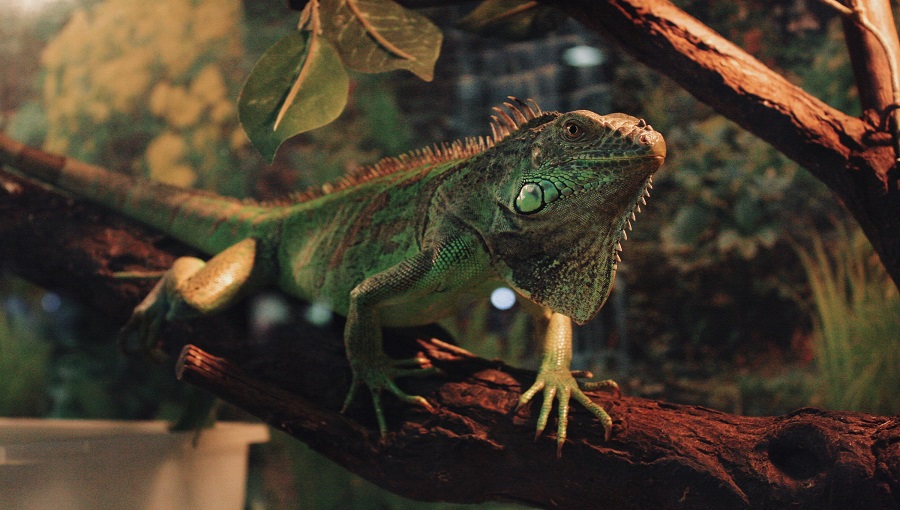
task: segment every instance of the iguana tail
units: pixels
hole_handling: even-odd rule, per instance
[[[0,133],[0,163],[14,167],[28,176],[84,199],[107,207],[155,228],[209,254],[215,254],[251,235],[256,223],[269,209],[259,205],[248,204],[238,199],[141,180],[76,160],[45,152],[18,142]]]

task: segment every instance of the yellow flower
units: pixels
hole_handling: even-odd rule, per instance
[[[210,116],[213,122],[221,124],[232,120],[236,120],[236,109],[233,103],[229,99],[224,99],[215,105],[212,110]]]
[[[165,131],[150,143],[146,152],[145,157],[151,178],[157,181],[177,186],[188,187],[196,182],[197,176],[195,171],[183,161],[188,152],[188,146],[184,139],[171,131]]]
[[[196,98],[190,95],[184,87],[170,87],[166,96],[165,117],[168,122],[174,127],[183,128],[196,124],[204,108],[204,104]]]
[[[181,164],[168,167],[163,171],[155,172],[152,168],[150,174],[151,178],[159,182],[180,187],[190,187],[197,181],[197,174],[190,166]]]
[[[92,101],[88,107],[88,112],[91,118],[97,125],[107,121],[110,116],[110,109],[107,103],[96,101]]]
[[[192,26],[193,30],[192,36],[201,44],[207,44],[216,40],[231,37],[238,28],[241,20],[241,6],[238,0],[204,0],[195,7]]]
[[[182,137],[171,131],[165,131],[150,142],[146,151],[145,156],[151,175],[158,175],[165,174],[167,169],[183,162],[188,150],[187,144]]]
[[[134,108],[138,101],[144,97],[151,82],[150,68],[146,52],[132,51],[125,56],[104,62],[96,66],[93,71],[92,79],[94,86],[98,93],[111,102],[113,109],[122,112],[129,112]]]
[[[169,98],[172,88],[170,84],[164,80],[156,84],[150,92],[148,104],[150,112],[157,117],[164,117],[166,113],[169,102]]]
[[[46,67],[55,68],[69,62],[82,60],[87,46],[90,40],[88,35],[90,31],[88,16],[84,10],[77,10],[66,25],[54,39],[48,43],[42,54],[42,61]]]
[[[191,94],[198,98],[208,105],[213,105],[227,96],[227,89],[221,73],[217,65],[213,64],[208,64],[198,73],[191,83],[190,88]]]

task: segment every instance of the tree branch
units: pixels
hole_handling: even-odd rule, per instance
[[[853,8],[847,8],[835,0],[824,0],[844,14],[842,19],[844,32],[861,104],[864,109],[875,110],[883,120],[883,127],[891,131],[893,139],[895,166],[900,162],[900,102],[900,45],[890,4],[887,0],[853,0]]]
[[[882,112],[889,106],[897,101],[897,96],[900,92],[896,86],[899,78],[894,68],[900,63],[896,61],[900,47],[889,1],[883,0],[855,0],[853,8],[847,7],[836,0],[821,0],[843,13],[842,22],[862,108]]]
[[[481,359],[462,356],[435,341],[419,343],[425,354],[448,374],[446,380],[413,384],[415,392],[425,394],[436,407],[434,414],[408,407],[392,409],[392,415],[404,418],[383,443],[370,423],[367,428],[335,412],[341,395],[315,401],[299,395],[305,385],[296,381],[297,371],[272,371],[266,367],[301,348],[277,349],[260,356],[249,370],[193,346],[185,346],[179,361],[180,376],[263,418],[362,476],[397,493],[414,499],[470,503],[490,500],[513,501],[545,508],[597,508],[599,500],[609,508],[837,508],[846,507],[889,508],[897,503],[887,486],[896,493],[898,471],[871,469],[892,462],[890,456],[899,452],[900,420],[852,413],[803,409],[779,418],[743,418],[699,407],[668,404],[637,398],[594,395],[616,417],[612,440],[604,444],[602,427],[585,412],[575,412],[562,460],[555,459],[554,441],[548,437],[532,439],[533,415],[513,416],[510,411],[533,374]],[[318,358],[318,362],[330,372],[347,370],[341,358]],[[371,414],[366,405],[352,415]]]
[[[169,329],[168,352],[179,353],[185,338],[204,347],[185,347],[178,368],[183,379],[208,390],[298,438],[349,469],[394,492],[414,499],[462,502],[513,501],[542,507],[596,508],[598,501],[611,508],[843,508],[847,507],[896,508],[900,488],[900,419],[807,409],[777,418],[746,418],[695,407],[592,392],[592,397],[607,408],[614,420],[612,440],[603,443],[603,427],[585,410],[574,407],[562,459],[555,458],[555,438],[549,433],[534,441],[534,408],[512,413],[522,389],[532,382],[535,374],[464,354],[415,331],[387,331],[385,337],[392,356],[409,356],[421,350],[447,374],[445,378],[407,379],[400,384],[436,404],[433,413],[386,398],[390,435],[381,442],[370,404],[361,398],[345,417],[337,412],[351,378],[343,351],[340,326],[322,329],[302,324],[275,330],[267,342],[247,344],[239,311],[210,320],[192,321]],[[160,269],[188,250],[143,228],[130,225],[99,208],[77,204],[26,181],[0,172],[0,263],[50,288],[61,289],[97,306],[120,324],[151,283],[109,278],[110,271]]]
[[[857,220],[879,254],[894,282],[900,285],[900,208],[900,189],[889,132],[879,130],[880,114],[871,111],[864,120],[851,117],[831,107],[792,84],[738,47],[666,0],[551,0],[557,5],[592,30],[610,37],[638,60],[674,80],[700,100],[762,139],[803,166],[832,189]]]
[[[616,0],[601,2],[586,0],[560,0],[559,4],[588,27],[611,36],[627,51],[652,68],[673,79],[703,102],[768,142],[809,169],[826,182],[835,182],[833,174],[842,172],[851,153],[867,146],[873,131],[865,122],[838,111],[794,85],[734,44],[666,0]]]

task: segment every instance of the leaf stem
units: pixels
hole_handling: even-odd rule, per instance
[[[309,30],[311,33],[307,52],[299,73],[281,107],[273,125],[273,132],[277,130],[287,111],[295,99],[311,67],[311,57],[317,52],[319,43],[318,39],[320,28],[318,0],[311,0],[307,7],[301,14],[301,19],[298,29],[302,29],[305,25],[309,24]]]
[[[504,11],[499,13],[493,17],[486,20],[485,24],[489,25],[497,23],[503,20],[537,7],[539,2],[535,1],[530,1]]]

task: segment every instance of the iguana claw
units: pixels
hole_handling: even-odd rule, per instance
[[[520,397],[516,410],[527,404],[539,391],[544,390],[544,399],[538,417],[535,440],[541,435],[547,424],[552,407],[554,398],[558,403],[557,446],[557,457],[561,456],[562,447],[567,436],[567,424],[570,398],[574,398],[598,418],[604,428],[604,440],[609,440],[613,421],[602,407],[590,400],[588,396],[583,393],[582,388],[589,390],[600,389],[609,389],[618,392],[618,385],[612,380],[579,384],[575,377],[587,375],[582,371],[555,370],[541,371],[538,375],[534,384]]]
[[[433,367],[424,368],[421,366],[429,361],[425,358],[419,357],[397,360],[383,356],[378,360],[369,360],[365,363],[353,364],[352,369],[352,379],[351,384],[340,413],[346,412],[356,395],[358,389],[364,384],[369,387],[382,439],[387,435],[387,424],[381,402],[382,391],[388,391],[405,403],[423,407],[429,411],[433,411],[433,407],[424,397],[416,395],[410,395],[401,390],[393,380],[398,377],[425,377],[443,373],[440,369]]]

